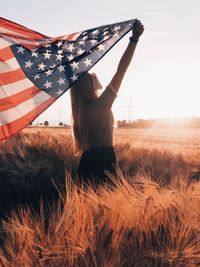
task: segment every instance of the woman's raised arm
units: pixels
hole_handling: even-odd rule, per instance
[[[138,20],[137,19],[132,30],[132,36],[130,37],[130,41],[123,55],[122,56],[118,66],[117,70],[110,83],[111,88],[117,93],[119,89],[124,76],[129,65],[131,61],[134,54],[135,49],[140,36],[143,32],[144,31],[144,27],[140,21]]]

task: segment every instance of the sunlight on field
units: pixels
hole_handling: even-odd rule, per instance
[[[150,128],[148,129],[120,129],[115,131],[115,142],[130,142],[134,147],[141,148],[155,149],[162,150],[166,150],[172,153],[181,154],[188,159],[192,161],[200,161],[200,129],[158,129]]]
[[[114,144],[123,143],[128,143],[132,146],[136,148],[165,150],[175,154],[182,154],[187,160],[197,162],[200,160],[200,129],[196,128],[182,129],[162,129],[149,128],[145,129],[114,129]],[[27,128],[22,131],[27,132],[43,131],[56,136],[58,134],[64,135],[71,136],[71,129],[53,128]]]

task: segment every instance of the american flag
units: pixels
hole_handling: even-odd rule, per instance
[[[18,132],[35,119],[65,92],[83,75],[88,71],[127,33],[132,29],[135,22],[134,19],[118,23],[106,25],[58,37],[49,37],[6,19],[0,17],[0,140],[7,138]]]

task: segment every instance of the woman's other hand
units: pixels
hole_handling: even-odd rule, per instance
[[[140,20],[136,19],[136,23],[135,21],[133,28],[132,29],[132,37],[130,37],[136,40],[138,40],[140,36],[141,36],[144,31],[144,26],[141,22]]]

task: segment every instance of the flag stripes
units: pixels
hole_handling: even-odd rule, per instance
[[[33,86],[31,87],[26,89],[21,92],[15,94],[8,97],[2,98],[0,100],[0,112],[8,109],[13,108],[17,106],[27,100],[31,98],[41,92],[42,91],[35,86]],[[5,92],[4,93],[5,95]]]
[[[41,105],[44,102],[51,99],[51,97],[46,93],[40,90],[40,92],[34,96],[33,96],[29,99],[17,105],[17,109],[16,107],[3,111],[0,112],[0,125],[6,124],[16,120],[17,119],[21,118],[20,117],[25,115],[36,108],[36,107]]]
[[[55,101],[52,97],[50,98],[29,112],[17,119],[12,121],[0,126],[0,140],[10,137],[21,130],[28,124],[36,117],[52,104]],[[1,112],[0,115],[1,117]]]
[[[12,58],[4,62],[3,61],[1,62],[0,60],[0,73],[4,73],[15,70],[20,68],[20,67],[17,60],[14,58]]]

